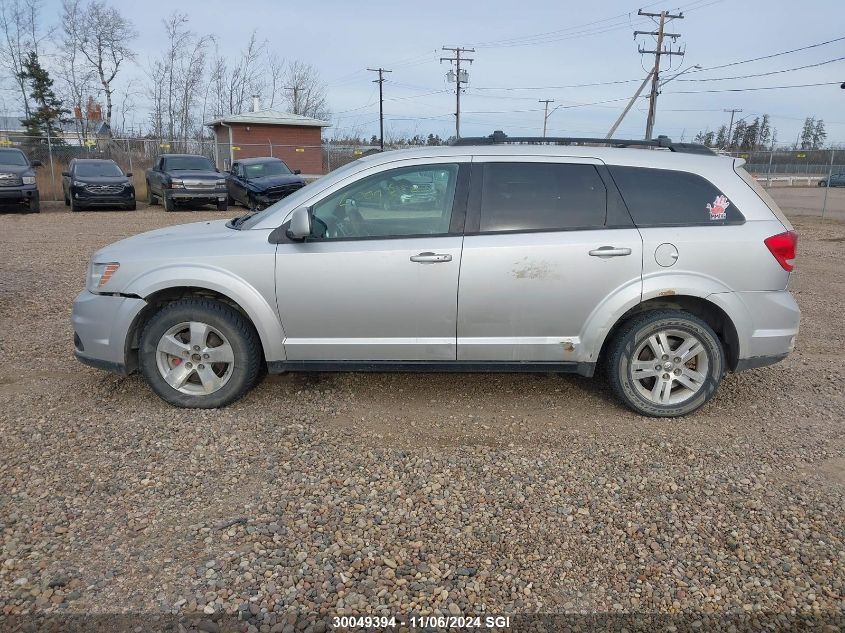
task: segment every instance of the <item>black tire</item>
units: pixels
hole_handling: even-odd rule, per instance
[[[133,211],[137,209],[137,204],[134,200],[133,202],[126,206],[126,210]]]
[[[714,394],[725,372],[725,357],[723,347],[717,336],[709,325],[694,315],[680,310],[659,310],[636,316],[622,326],[610,344],[608,352],[608,374],[615,393],[629,408],[643,415],[655,417],[675,417],[687,415],[704,405]],[[642,361],[642,354],[652,355],[650,348],[637,352],[651,337],[661,332],[677,332],[695,337],[703,349],[702,356],[697,356],[695,362],[706,360],[707,366],[706,372],[701,372],[705,377],[696,390],[684,400],[667,404],[658,403],[643,395],[638,387],[648,390],[652,384],[657,389],[657,381],[668,376],[670,399],[674,390],[679,390],[678,397],[682,397],[684,385],[673,383],[675,371],[683,372],[688,365],[674,364],[671,356],[664,361],[663,357]],[[635,359],[641,362],[655,362],[655,369],[664,362],[672,364],[674,368],[660,369],[661,374],[653,378],[635,379],[632,373],[632,363]],[[638,352],[639,359],[632,358]],[[695,369],[701,367],[697,363]]]
[[[229,206],[234,206],[236,205],[236,201],[231,195],[227,194],[227,202]]]
[[[172,212],[176,210],[174,199],[164,196],[162,201],[164,208],[165,212]]]
[[[825,187],[827,186],[827,182],[825,179],[818,181],[818,186],[821,187]]]
[[[227,200],[219,201],[219,199],[216,206],[218,211],[220,211],[224,212],[228,210],[228,204]]]
[[[64,197],[64,202],[65,206],[69,206],[70,204],[70,200],[66,194]]]
[[[139,363],[142,374],[154,392],[167,402],[175,406],[187,408],[218,408],[233,403],[245,395],[255,384],[259,376],[262,363],[262,353],[257,333],[251,323],[234,309],[222,303],[208,299],[182,299],[166,306],[153,316],[146,325],[140,338]],[[210,394],[200,395],[186,394],[170,386],[159,371],[157,360],[157,345],[167,330],[181,323],[196,321],[204,323],[216,329],[225,336],[233,351],[234,365],[230,376],[223,386]]]
[[[82,210],[82,207],[78,205],[74,199],[71,199],[70,204],[70,211],[73,212],[78,212]]]
[[[158,201],[156,197],[153,193],[149,181],[146,185],[147,191],[147,204],[150,206],[154,206],[158,204]]]

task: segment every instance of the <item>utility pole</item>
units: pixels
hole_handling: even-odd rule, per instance
[[[298,100],[298,95],[301,87],[295,86],[290,87],[284,87],[284,90],[289,90],[293,92],[293,114],[301,114],[297,111],[299,103]]]
[[[547,123],[549,116],[549,112],[548,108],[550,103],[554,103],[554,99],[542,99],[537,101],[540,103],[544,103],[544,115],[543,132],[542,136],[546,138],[547,132]]]
[[[653,132],[656,114],[657,97],[659,93],[660,81],[659,79],[661,56],[684,56],[683,50],[673,50],[671,46],[664,48],[663,44],[665,36],[671,38],[674,43],[681,35],[676,33],[665,33],[665,25],[671,20],[684,18],[684,13],[672,14],[667,11],[656,13],[643,12],[641,8],[637,14],[655,19],[659,18],[657,31],[648,32],[644,31],[634,31],[634,37],[641,35],[649,35],[657,37],[655,50],[646,50],[642,47],[638,47],[640,54],[652,54],[656,57],[651,77],[651,91],[649,99],[649,107],[645,139],[650,140],[653,136]]]
[[[372,81],[379,84],[379,108],[380,120],[379,118],[380,126],[380,148],[383,153],[384,149],[384,130],[383,99],[383,84],[385,80],[382,74],[392,72],[391,70],[387,70],[380,67],[376,69],[369,68],[366,70],[378,73],[378,79]]]
[[[468,84],[468,74],[466,70],[461,70],[461,62],[467,62],[471,63],[475,60],[471,58],[461,57],[462,53],[475,52],[475,48],[453,47],[442,47],[442,51],[449,51],[454,53],[455,57],[441,57],[439,62],[447,61],[455,63],[456,68],[454,72],[450,70],[447,74],[447,79],[451,82],[453,77],[456,84],[456,110],[455,114],[456,120],[456,138],[460,138],[460,106],[461,84]]]
[[[724,109],[723,111],[731,114],[730,121],[727,134],[727,144],[729,148],[731,144],[731,136],[734,120],[735,114],[743,112],[743,110],[735,108],[733,109]]]

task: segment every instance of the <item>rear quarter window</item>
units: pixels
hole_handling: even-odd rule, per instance
[[[682,171],[635,167],[609,166],[610,172],[636,225],[642,227],[697,225],[701,226],[742,224],[746,219],[733,202],[728,199],[712,182],[696,174]]]

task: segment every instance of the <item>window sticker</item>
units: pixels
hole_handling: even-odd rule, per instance
[[[710,214],[710,221],[726,220],[726,211],[730,204],[727,198],[723,195],[717,196],[712,204],[708,203],[707,208]]]

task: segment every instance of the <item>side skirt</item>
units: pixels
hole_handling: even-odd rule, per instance
[[[468,373],[574,373],[587,377],[592,377],[595,371],[595,363],[563,362],[511,362],[489,361],[272,361],[267,363],[269,373],[277,374],[288,372],[433,372]]]

